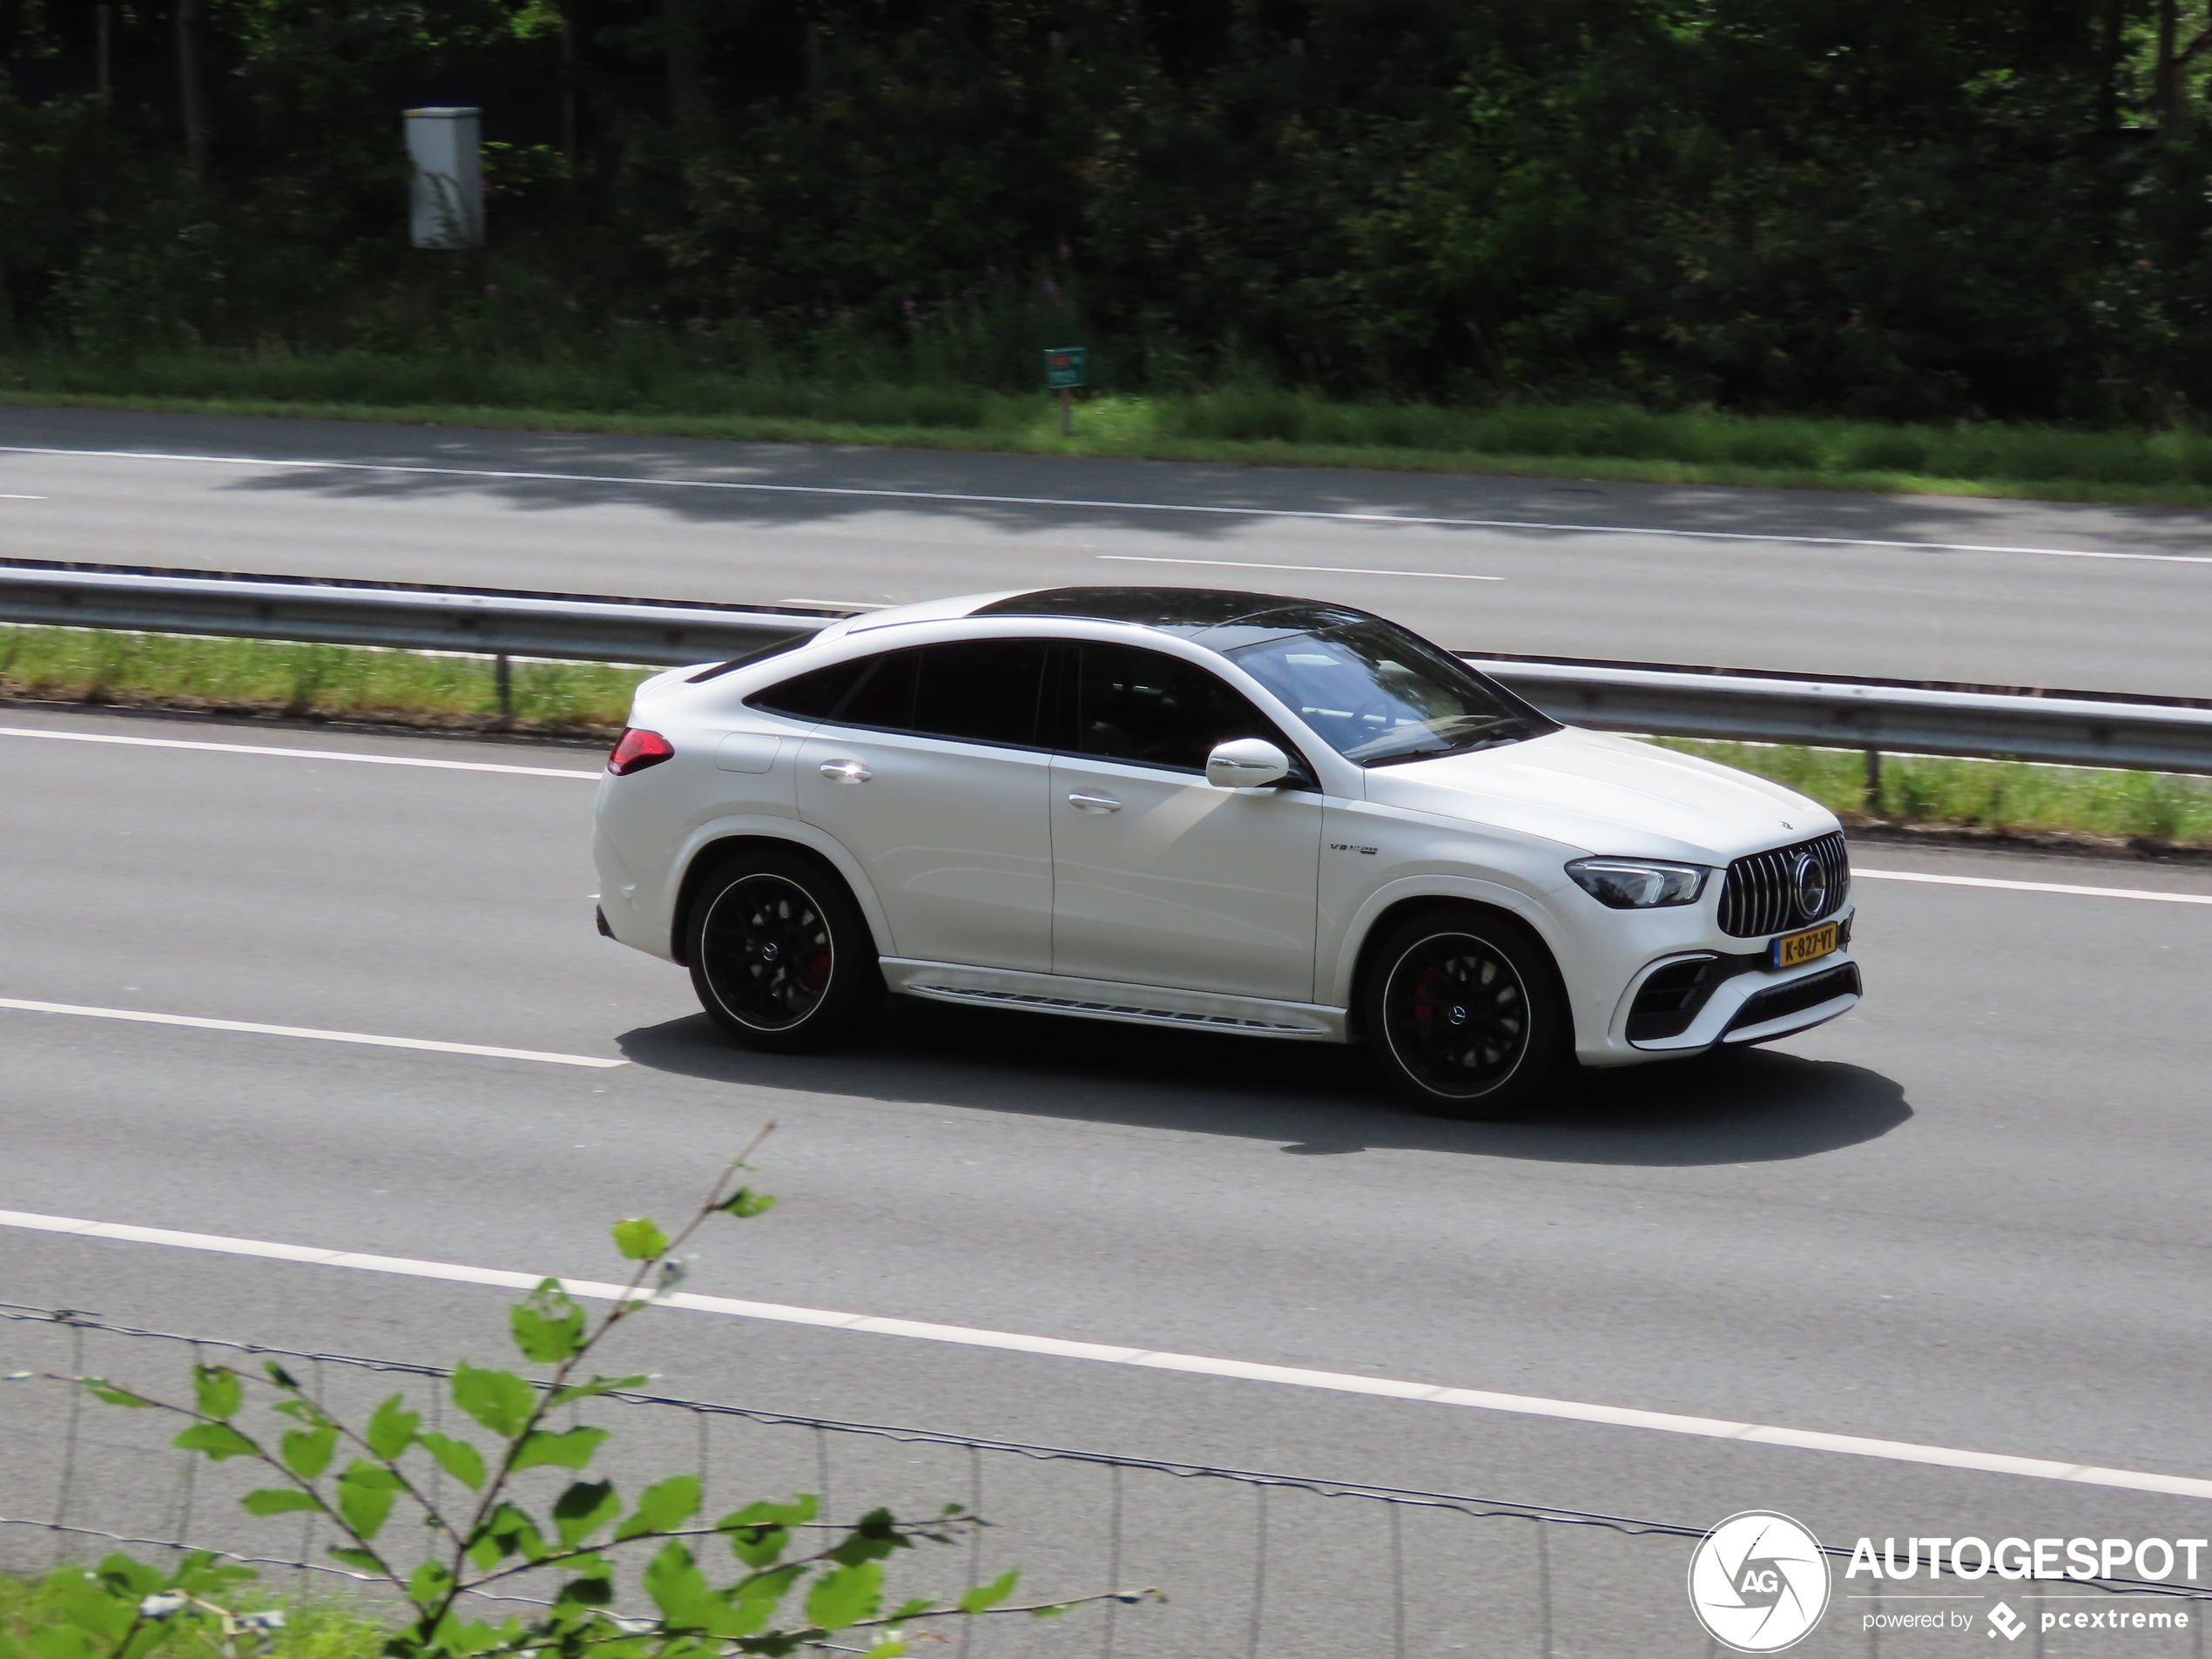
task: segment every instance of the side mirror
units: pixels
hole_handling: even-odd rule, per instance
[[[1209,753],[1204,774],[1210,786],[1227,789],[1267,786],[1288,777],[1292,767],[1289,758],[1278,746],[1262,738],[1242,738],[1220,743]]]

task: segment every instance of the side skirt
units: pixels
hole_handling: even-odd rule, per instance
[[[1227,995],[886,957],[880,963],[888,988],[895,993],[940,1001],[1001,1006],[1113,1022],[1338,1043],[1349,1043],[1346,1009]]]

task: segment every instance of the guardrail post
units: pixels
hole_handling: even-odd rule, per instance
[[[512,678],[510,658],[508,653],[499,652],[495,657],[495,676],[499,713],[502,724],[511,722],[513,716]]]
[[[1879,815],[1881,806],[1881,752],[1871,747],[1864,752],[1863,809],[1871,815]]]

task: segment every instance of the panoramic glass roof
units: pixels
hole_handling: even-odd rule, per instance
[[[1352,608],[1285,597],[1240,591],[1176,588],[1111,587],[1069,587],[1018,595],[984,605],[971,614],[977,616],[1052,617],[1127,622],[1188,635],[1196,634],[1236,624],[1263,632],[1305,631],[1367,619],[1369,614]]]

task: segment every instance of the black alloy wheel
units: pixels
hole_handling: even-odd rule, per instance
[[[1467,1119],[1504,1116],[1529,1105],[1552,1083],[1566,1056],[1568,1028],[1553,968],[1540,943],[1516,924],[1471,909],[1441,909],[1414,917],[1393,930],[1378,952],[1363,1000],[1364,1033],[1379,1069],[1398,1093],[1427,1112]]]
[[[686,955],[701,1006],[725,1030],[748,1047],[786,1053],[818,1049],[840,1039],[872,1011],[883,989],[873,939],[846,886],[833,872],[800,856],[762,853],[742,855],[711,875],[691,905]]]

